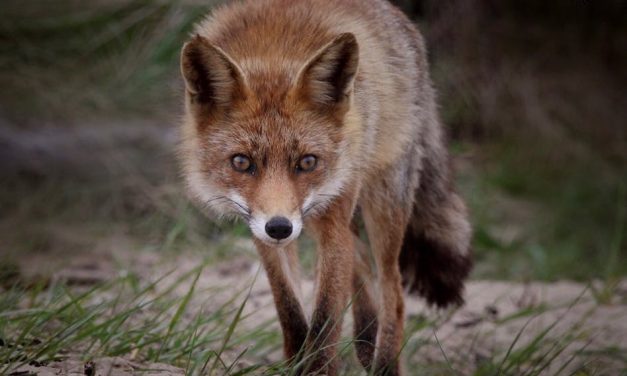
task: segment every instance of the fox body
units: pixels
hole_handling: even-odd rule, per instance
[[[417,29],[400,11],[384,0],[243,0],[220,7],[196,27],[194,36],[184,45],[180,62],[186,89],[181,153],[186,183],[192,198],[215,214],[240,216],[249,224],[272,289],[283,334],[285,356],[299,365],[301,373],[337,374],[336,347],[344,310],[351,300],[358,358],[365,368],[381,374],[401,374],[398,358],[402,343],[404,312],[403,287],[426,298],[428,302],[439,306],[462,303],[463,281],[470,269],[470,229],[464,204],[452,188],[448,159],[429,74],[424,43]],[[305,227],[318,242],[314,311],[308,319],[302,307],[298,284],[299,273],[295,240]],[[367,244],[357,236],[362,221],[369,238]],[[377,268],[371,270],[367,252],[371,252]]]

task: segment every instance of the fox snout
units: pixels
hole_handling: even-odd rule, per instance
[[[250,202],[251,212],[249,223],[250,228],[254,236],[265,243],[274,246],[288,244],[299,236],[302,229],[302,219],[298,195],[293,185],[286,176],[268,171],[267,175],[261,179],[260,184],[251,193],[248,197]]]
[[[274,246],[287,244],[299,237],[302,228],[302,220],[299,214],[289,216],[281,215],[275,215],[271,216],[261,213],[253,213],[250,220],[249,225],[252,232],[255,237],[268,245]]]
[[[228,195],[219,197],[228,197],[227,204],[232,203],[231,209],[247,222],[255,238],[271,246],[284,246],[299,237],[303,226],[302,210],[297,207],[293,208],[296,198],[287,194],[285,187],[280,188],[275,186],[268,188],[263,185],[258,191],[253,191],[252,197],[247,197],[235,191],[231,191]]]

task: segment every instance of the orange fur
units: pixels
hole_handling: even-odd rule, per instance
[[[211,213],[241,217],[248,222],[269,279],[284,336],[285,354],[290,359],[309,359],[298,372],[333,375],[337,373],[336,348],[345,307],[353,294],[357,354],[361,364],[379,374],[396,375],[402,373],[399,360],[404,320],[403,283],[438,305],[461,302],[462,283],[470,268],[469,247],[470,231],[464,206],[450,184],[448,160],[426,61],[426,54],[420,34],[403,14],[384,0],[242,0],[220,7],[196,27],[195,34],[182,50],[181,67],[186,89],[181,154],[185,178],[192,198]],[[306,227],[318,242],[317,289],[311,322],[306,321],[299,295],[295,239]],[[356,207],[364,220],[370,248],[356,237]],[[378,271],[371,272],[367,252],[371,251]],[[245,161],[245,169],[235,168],[234,158]],[[305,170],[301,167],[304,160],[316,161]],[[375,278],[381,292],[375,297]]]

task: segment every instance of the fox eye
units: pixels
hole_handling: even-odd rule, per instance
[[[234,170],[240,172],[251,172],[254,168],[254,166],[250,159],[246,156],[239,154],[232,157],[231,163]]]
[[[297,167],[297,171],[302,172],[309,172],[314,170],[317,164],[317,159],[315,156],[311,155],[307,155],[303,157],[302,157],[298,163]]]

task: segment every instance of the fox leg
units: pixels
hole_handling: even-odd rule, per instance
[[[379,299],[380,309],[378,320],[377,344],[374,364],[375,374],[394,375],[400,375],[400,368],[398,358],[402,347],[404,316],[404,305],[401,273],[398,262],[399,256],[403,242],[404,233],[411,214],[411,206],[405,203],[405,194],[409,194],[410,189],[405,193],[403,189],[393,192],[388,191],[390,185],[389,180],[382,180],[369,185],[361,195],[367,199],[361,202],[365,224],[369,239],[377,266],[380,295]]]
[[[298,285],[298,264],[297,245],[293,243],[282,249],[270,247],[259,241],[256,241],[257,248],[268,277],[270,284],[284,338],[284,352],[287,359],[293,360],[300,350],[306,339],[308,327],[300,299],[300,289]]]
[[[337,197],[324,214],[311,220],[309,227],[318,244],[317,285],[314,310],[312,315],[310,331],[307,338],[305,365],[302,373],[307,375],[312,374],[337,375],[336,345],[340,335],[342,323],[342,317],[352,290],[353,269],[355,256],[354,251],[354,236],[350,228],[351,219],[355,200],[352,196]]]
[[[377,328],[378,324],[377,321],[378,309],[374,298],[372,282],[374,278],[370,265],[367,245],[358,237],[358,229],[354,222],[352,229],[355,234],[354,238],[356,253],[355,268],[353,276],[353,288],[352,307],[354,322],[354,328],[355,346],[358,359],[364,368],[369,371],[371,367],[375,351]]]

